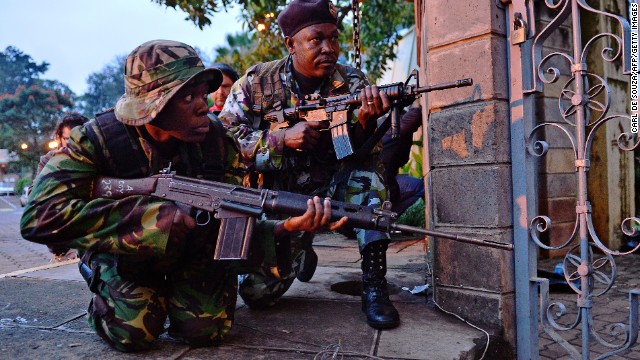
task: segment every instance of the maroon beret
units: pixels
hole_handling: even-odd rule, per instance
[[[279,15],[277,19],[279,25],[285,37],[290,37],[294,35],[303,28],[317,24],[326,23],[337,24],[337,12],[335,7],[330,0],[293,0]]]

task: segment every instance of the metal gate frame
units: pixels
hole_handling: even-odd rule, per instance
[[[604,78],[587,71],[586,56],[596,40],[607,37],[617,48],[602,50],[603,61],[622,61],[623,74],[631,74],[631,40],[629,24],[625,18],[592,8],[585,0],[546,0],[535,6],[546,6],[558,12],[556,16],[542,31],[535,31],[534,0],[495,0],[506,8],[508,36],[511,41],[508,52],[510,76],[511,139],[515,261],[517,344],[518,359],[538,359],[538,325],[574,359],[590,359],[590,342],[595,338],[598,342],[612,350],[596,358],[602,359],[623,351],[635,344],[638,336],[638,302],[640,290],[630,290],[629,295],[629,324],[613,323],[612,327],[624,333],[626,338],[623,344],[610,343],[600,336],[593,326],[593,298],[604,295],[617,279],[613,255],[625,255],[637,250],[640,246],[628,252],[623,253],[609,249],[599,239],[593,227],[590,204],[587,198],[587,178],[591,147],[596,131],[609,120],[623,118],[632,119],[629,115],[607,115],[611,98],[610,89]],[[551,218],[537,213],[537,159],[547,153],[548,145],[540,136],[540,130],[549,126],[556,127],[568,137],[573,147],[578,187],[575,228],[572,235],[561,245],[552,247],[543,243],[538,236],[551,228]],[[537,248],[554,250],[568,247],[577,238],[578,244],[570,247],[563,261],[565,278],[577,296],[578,313],[573,324],[564,327],[555,321],[554,315],[565,315],[565,305],[559,302],[549,303],[549,280],[537,277]],[[572,74],[570,80],[565,83],[559,101],[559,109],[565,124],[546,122],[537,123],[535,116],[535,94],[541,92],[543,84],[555,83],[559,78],[560,71],[546,63],[551,57],[559,57],[569,62]],[[614,19],[620,26],[623,34],[601,33],[596,35],[583,44],[580,28],[580,16],[582,12],[589,12]],[[573,54],[554,52],[542,58],[542,44],[570,16],[572,23]],[[624,151],[632,151],[640,145],[636,134],[622,133],[617,140],[619,148]],[[562,332],[574,329],[581,325],[582,344],[580,350],[561,337]],[[624,233],[631,236],[635,234],[635,224],[640,224],[640,218],[628,217],[620,224]],[[589,122],[588,109],[602,113],[594,120]],[[605,96],[606,103],[596,102],[594,96]],[[568,97],[569,106],[563,106],[562,96]],[[595,282],[600,283],[604,290],[595,291]],[[600,250],[604,255],[594,254],[593,250]]]

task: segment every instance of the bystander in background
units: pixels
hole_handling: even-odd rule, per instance
[[[54,134],[54,139],[58,145],[56,149],[53,149],[41,157],[39,162],[36,176],[41,172],[47,163],[61,148],[66,147],[71,131],[74,127],[82,125],[90,119],[76,112],[67,112],[57,123]],[[77,252],[75,249],[63,248],[57,248],[53,246],[48,246],[49,250],[53,255],[51,262],[59,262],[74,259],[77,257]]]
[[[232,85],[239,79],[239,75],[230,65],[222,63],[215,63],[211,65],[211,67],[220,70],[223,76],[223,80],[219,88],[214,92],[210,94],[209,99],[210,104],[209,113],[213,113],[217,116],[221,111],[228,96],[231,90]]]
[[[59,120],[56,126],[54,134],[54,139],[58,144],[57,148],[53,149],[41,157],[39,162],[36,176],[40,173],[46,164],[60,148],[65,147],[70,136],[70,132],[74,127],[82,125],[90,119],[76,112],[68,112]]]

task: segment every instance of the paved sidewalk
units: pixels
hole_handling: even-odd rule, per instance
[[[328,359],[335,352],[347,359],[383,358],[396,359],[476,359],[485,348],[486,337],[482,332],[427,306],[424,294],[414,295],[402,288],[412,289],[426,283],[426,261],[424,241],[416,239],[392,243],[388,252],[389,271],[388,276],[393,300],[401,314],[402,324],[398,329],[378,331],[368,326],[360,309],[360,261],[355,242],[336,235],[319,236],[314,243],[321,261],[313,279],[307,283],[296,282],[283,299],[269,311],[252,311],[239,300],[235,324],[229,336],[220,347],[191,349],[182,342],[163,335],[151,350],[140,354],[123,354],[111,349],[87,326],[86,309],[91,295],[77,271],[77,263],[50,264],[46,247],[21,240],[17,227],[21,212],[19,208],[0,212],[0,354],[0,358],[14,359],[137,358],[203,359],[214,357],[221,359],[306,359],[322,358],[323,352]]]
[[[45,246],[26,241],[21,238],[19,230],[19,221],[22,214],[22,210],[17,196],[0,196],[0,274],[4,274],[12,271],[31,268],[35,266],[42,265],[49,263],[51,256]]]
[[[123,354],[111,349],[88,327],[86,315],[90,294],[77,271],[77,263],[52,264],[46,247],[21,240],[18,230],[18,222],[22,211],[19,206],[11,207],[0,199],[0,359],[72,359],[89,358],[110,359],[133,358],[202,359],[214,357],[224,359],[328,359],[337,351],[337,358],[352,359],[380,358],[391,359],[478,359],[486,344],[486,335],[453,317],[436,310],[427,303],[425,295],[413,295],[402,288],[412,289],[428,282],[424,241],[415,239],[392,243],[388,252],[389,273],[388,277],[393,300],[401,315],[401,327],[385,331],[376,331],[368,326],[360,309],[360,262],[356,243],[340,236],[328,235],[319,236],[314,243],[321,264],[309,284],[297,282],[275,308],[265,311],[250,310],[240,300],[237,307],[236,322],[229,336],[220,347],[192,349],[181,342],[164,335],[150,351],[137,354]],[[640,254],[615,258],[619,276],[613,288],[603,296],[594,299],[594,313],[599,330],[607,323],[628,319],[628,289],[640,287]],[[565,352],[545,334],[540,334],[540,359],[568,359]],[[563,301],[571,312],[576,300],[575,293],[553,293],[551,298]],[[640,344],[636,344],[633,349],[611,359],[640,359]],[[579,345],[580,339],[576,330],[562,336]],[[484,359],[503,359],[491,347]],[[558,259],[540,263],[541,268],[552,269]],[[605,350],[595,347],[594,355]]]

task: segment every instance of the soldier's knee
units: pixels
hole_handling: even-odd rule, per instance
[[[279,299],[290,287],[295,279],[295,275],[283,279],[268,275],[260,274],[250,274],[239,276],[239,285],[238,292],[246,305],[253,309],[261,309],[268,308],[274,305]]]
[[[204,319],[198,319],[198,321],[190,322],[178,328],[172,325],[169,331],[171,336],[182,339],[192,347],[201,347],[218,346],[224,337],[230,330],[233,324],[233,319],[225,317],[211,317]]]
[[[126,321],[116,316],[114,309],[108,305],[107,301],[99,295],[94,295],[88,310],[88,319],[90,324],[99,336],[115,349],[124,352],[134,352],[149,349],[151,345],[160,335],[164,330],[164,322],[152,321],[147,322],[137,321]]]

